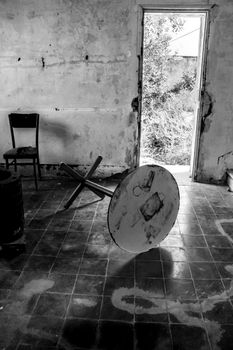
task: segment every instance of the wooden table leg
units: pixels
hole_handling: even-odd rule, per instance
[[[64,206],[65,209],[68,209],[83,189],[85,186],[85,181],[89,179],[92,175],[102,160],[102,156],[98,156],[96,160],[89,171],[84,178],[83,176],[82,176],[75,171],[70,167],[64,163],[61,163],[60,166],[61,169],[64,170],[77,180],[81,182],[79,184],[76,188]],[[102,199],[106,196],[103,192],[98,191],[98,189],[91,188],[92,191]]]

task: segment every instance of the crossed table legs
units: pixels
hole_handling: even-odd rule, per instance
[[[135,253],[140,253],[156,247],[167,235],[176,221],[179,208],[179,189],[175,179],[166,169],[158,165],[145,165],[133,170],[119,183],[114,192],[89,180],[89,179],[102,160],[100,155],[96,160],[86,176],[82,176],[67,165],[62,162],[60,168],[80,182],[65,205],[66,210],[72,203],[85,186],[87,187],[102,199],[106,196],[111,197],[108,210],[108,215],[107,219],[109,232],[113,240],[118,246],[127,251]]]
[[[88,172],[84,177],[70,167],[66,164],[62,162],[60,165],[60,169],[65,171],[75,179],[79,181],[78,185],[64,206],[65,209],[68,209],[80,193],[84,188],[85,186],[87,187],[102,199],[107,195],[107,196],[111,197],[113,196],[113,192],[104,187],[93,182],[89,180],[89,179],[97,168],[101,161],[102,161],[102,157],[98,156],[91,168]]]

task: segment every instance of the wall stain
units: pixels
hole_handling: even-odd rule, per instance
[[[210,13],[210,21],[213,23],[217,17],[219,13],[219,5],[215,4],[211,6]]]
[[[129,114],[128,121],[128,127],[129,127],[133,124],[135,120],[135,116],[134,112],[130,112]]]
[[[133,97],[133,101],[132,99],[131,105],[133,112],[138,112],[139,103],[138,96],[134,98]]]
[[[128,148],[126,149],[125,160],[126,164],[130,167],[133,165],[133,161],[131,152]]]
[[[125,131],[123,129],[119,134],[119,138],[124,138],[125,134]]]
[[[74,141],[78,139],[79,139],[80,136],[78,134],[74,134],[72,137]]]
[[[202,94],[202,101],[203,107],[201,123],[201,134],[204,132],[208,132],[209,129],[212,121],[211,120],[209,117],[212,115],[213,109],[213,105],[214,103],[211,95],[206,91],[205,90]]]
[[[220,161],[224,160],[222,161],[225,161],[226,158],[233,155],[233,151],[230,151],[218,157],[218,162],[217,162],[219,165]]]
[[[87,38],[87,42],[92,43],[97,41],[97,37],[89,33],[88,32]]]
[[[6,15],[7,19],[12,20],[16,17],[15,16],[13,13],[7,13]]]
[[[45,61],[44,57],[41,57],[42,67],[44,70],[45,66]]]

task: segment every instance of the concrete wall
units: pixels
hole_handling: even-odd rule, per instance
[[[233,168],[233,157],[232,155],[233,145],[233,75],[233,1],[214,1],[215,5],[211,11],[210,31],[207,58],[205,92],[203,96],[203,105],[200,142],[198,167],[197,178],[199,181],[220,183],[224,182],[227,168]]]
[[[54,164],[64,161],[71,164],[90,165],[99,154],[103,157],[102,167],[104,171],[121,171],[135,164],[135,144],[137,144],[137,128],[136,117],[131,108],[131,101],[137,94],[137,75],[136,70],[137,62],[135,36],[136,14],[132,10],[130,1],[120,0],[17,0],[6,1],[0,0],[0,75],[1,79],[0,90],[0,128],[1,132],[0,145],[1,155],[11,144],[7,116],[10,111],[35,111],[40,113],[40,153],[41,163]]]
[[[131,101],[137,94],[137,20],[138,6],[144,3],[153,5],[210,7],[210,33],[208,47],[205,86],[206,92],[203,96],[203,106],[198,164],[197,180],[219,182],[224,180],[226,167],[233,167],[233,23],[233,0],[185,0],[149,0],[0,0],[0,103],[0,156],[10,145],[10,138],[7,117],[8,112],[19,110],[38,111],[41,116],[40,144],[41,162],[45,164],[55,164],[61,161],[85,166],[91,164],[97,155],[103,155],[102,173],[117,172],[136,165],[137,147],[138,143],[136,114],[132,112]]]

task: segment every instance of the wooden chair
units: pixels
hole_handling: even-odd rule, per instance
[[[36,167],[36,163],[37,166],[39,178],[41,178],[41,174],[39,156],[39,149],[38,145],[39,137],[39,114],[35,113],[12,113],[8,115],[9,119],[10,128],[12,143],[13,148],[4,153],[3,157],[6,162],[6,167],[8,170],[9,165],[14,164],[15,171],[17,171],[17,160],[28,159],[32,159],[32,163],[23,163],[26,165],[33,165],[34,170],[35,186],[37,191],[38,189]],[[35,146],[26,145],[22,147],[16,147],[15,134],[14,129],[18,128],[24,129],[33,128],[35,129]],[[12,164],[8,162],[13,159]]]

